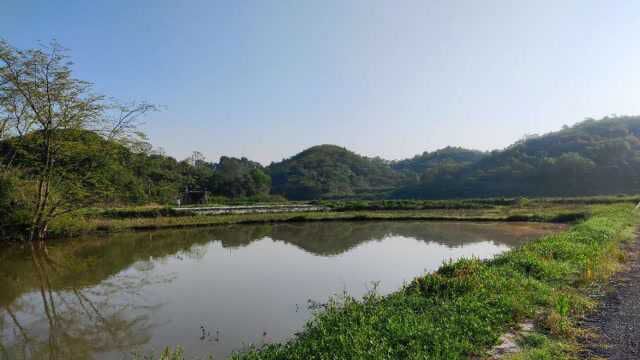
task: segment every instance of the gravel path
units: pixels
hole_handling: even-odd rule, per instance
[[[640,359],[640,235],[635,242],[627,246],[627,251],[630,257],[625,269],[615,276],[611,281],[608,291],[603,297],[601,306],[597,312],[593,314],[584,321],[584,326],[595,331],[599,338],[587,342],[583,355],[584,359],[601,358],[618,360],[622,359]]]

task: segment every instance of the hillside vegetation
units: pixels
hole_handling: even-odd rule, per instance
[[[70,198],[91,195],[95,204],[114,205],[154,203],[171,204],[186,190],[208,191],[215,201],[239,199],[269,200],[271,195],[280,195],[292,200],[331,199],[378,199],[401,198],[430,199],[499,197],[578,196],[640,193],[640,117],[616,117],[583,122],[546,135],[529,137],[499,151],[482,152],[453,147],[425,153],[406,160],[392,161],[361,156],[344,148],[332,145],[314,146],[292,157],[265,167],[254,161],[223,156],[217,163],[207,161],[199,152],[182,162],[152,150],[148,144],[129,145],[107,140],[89,131],[67,131],[59,134],[64,139],[60,153],[66,155],[60,160],[61,181],[57,186],[58,192]],[[0,154],[4,162],[12,161],[15,171],[4,175],[0,181],[6,184],[0,192],[0,215],[12,207],[17,208],[17,198],[27,196],[28,183],[35,175],[32,165],[40,147],[38,133],[33,133],[17,142],[10,139],[0,143]]]
[[[198,159],[189,159],[181,161],[149,150],[138,151],[117,142],[109,141],[90,131],[59,131],[60,145],[59,153],[66,155],[58,161],[61,171],[62,182],[57,185],[68,195],[71,190],[94,193],[96,203],[113,204],[173,203],[185,189],[196,190],[208,190],[211,194],[230,197],[251,196],[258,194],[268,194],[270,190],[270,178],[259,163],[223,156],[218,163],[211,163]],[[36,171],[32,165],[38,153],[40,138],[36,132],[19,140],[8,140],[0,143],[0,156],[11,160],[21,179],[30,179]]]
[[[640,192],[640,117],[618,117],[599,120],[587,120],[576,125],[542,136],[533,136],[514,144],[502,151],[495,151],[473,163],[458,167],[440,166],[432,167],[426,171],[418,184],[405,187],[395,192],[394,197],[417,198],[447,198],[513,196],[575,196],[613,194],[625,193],[630,194]]]
[[[418,179],[426,175],[431,171],[438,168],[445,168],[454,169],[463,167],[474,163],[486,157],[488,153],[475,150],[470,150],[458,147],[448,147],[432,152],[425,152],[412,158],[393,162],[390,164],[393,170],[412,175]]]
[[[272,192],[282,194],[291,199],[307,199],[351,197],[357,195],[367,195],[386,192],[401,184],[402,176],[391,168],[388,162],[378,158],[367,158],[354,153],[344,148],[332,145],[323,145],[310,148],[289,159],[273,164],[269,167],[273,185]]]
[[[63,130],[56,133],[57,140],[56,151],[59,155],[56,161],[56,181],[51,184],[50,193],[54,202],[64,202],[72,210],[85,207],[126,206],[154,203],[173,205],[186,189],[199,191],[206,190],[213,196],[217,195],[228,198],[269,196],[271,179],[260,164],[244,159],[222,157],[219,163],[210,163],[197,159],[190,159],[181,161],[149,150],[150,146],[127,146],[118,142],[107,140],[93,132],[84,130]],[[11,163],[11,171],[0,171],[0,238],[11,238],[26,233],[29,221],[28,215],[33,209],[37,192],[37,177],[40,170],[36,165],[41,152],[42,138],[39,133],[35,132],[22,137],[0,141],[0,163]]]
[[[450,147],[404,160],[392,162],[360,156],[343,148],[326,145],[311,148],[289,159],[271,165],[268,169],[273,179],[272,192],[294,199],[341,198],[405,198],[430,199],[536,196],[582,196],[639,193],[640,189],[640,117],[615,117],[598,120],[591,119],[549,134],[529,136],[503,150],[497,150],[488,153],[460,148]]]

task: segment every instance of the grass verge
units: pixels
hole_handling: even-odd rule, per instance
[[[552,206],[504,206],[489,208],[457,209],[388,210],[366,211],[332,211],[310,212],[265,213],[216,215],[191,215],[183,213],[176,214],[169,208],[142,208],[91,210],[58,218],[50,225],[50,236],[59,238],[99,232],[116,232],[127,231],[214,226],[219,225],[314,221],[374,221],[378,220],[441,221],[520,221],[543,222],[572,222],[584,219],[590,216],[590,207],[585,205],[570,205]]]
[[[314,314],[301,333],[287,343],[266,345],[235,354],[232,358],[237,360],[260,359],[459,359],[485,355],[504,332],[525,318],[536,319],[537,332],[524,340],[525,351],[516,357],[522,359],[571,358],[576,351],[575,338],[580,331],[574,324],[574,320],[593,307],[593,302],[580,290],[596,281],[606,279],[614,271],[622,256],[619,250],[619,243],[630,237],[632,228],[638,221],[631,205],[594,206],[593,216],[564,232],[548,236],[489,261],[469,259],[445,264],[437,272],[417,278],[397,292],[386,296],[379,296],[373,293],[360,300],[348,297],[330,302]]]

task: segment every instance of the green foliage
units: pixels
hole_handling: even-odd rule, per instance
[[[174,350],[169,349],[171,348],[166,348],[162,353],[160,356],[160,360],[180,360],[184,359],[184,353],[182,349],[178,347]]]
[[[84,217],[91,218],[122,219],[151,218],[170,217],[193,216],[187,212],[182,211],[177,211],[170,207],[140,207],[138,208],[110,208],[99,210],[95,212],[90,212]]]
[[[271,178],[260,164],[244,158],[239,159],[223,156],[218,163],[213,165],[213,172],[207,189],[214,194],[232,198],[242,198],[268,195],[271,188]]]
[[[181,347],[177,346],[175,350],[167,347],[159,354],[159,357],[157,357],[152,354],[134,354],[133,357],[134,360],[185,360],[184,351]],[[213,359],[213,357],[209,357],[209,359]]]
[[[269,201],[269,193],[292,199],[340,199],[333,208],[353,210],[456,208],[487,207],[532,201],[523,197],[640,193],[640,117],[621,117],[585,122],[561,131],[538,137],[530,137],[502,151],[486,153],[451,147],[405,160],[393,162],[363,157],[340,147],[328,145],[313,147],[291,158],[264,168],[258,163],[242,158],[221,157],[218,163],[207,162],[201,157],[183,161],[150,152],[136,152],[118,142],[107,141],[91,131],[60,131],[60,159],[56,160],[59,181],[55,185],[58,196],[90,202],[93,206],[155,203],[172,204],[186,190],[207,191],[214,202],[238,202]],[[11,139],[0,142],[0,156],[7,160],[16,155],[14,162],[25,181],[37,177],[38,150],[42,140],[36,132],[19,141]],[[464,198],[476,198],[472,201],[432,203],[409,202],[398,200],[367,200],[386,198]],[[587,197],[585,203],[598,203],[608,198]],[[562,198],[547,200],[560,203]]]
[[[459,148],[449,147],[430,153],[426,152],[410,159],[389,162],[376,158],[365,158],[340,147],[329,145],[312,147],[293,157],[269,166],[273,182],[272,192],[282,194],[291,199],[360,199],[401,198],[434,199],[501,197],[586,196],[613,194],[632,194],[640,192],[640,117],[615,117],[598,120],[588,120],[571,127],[542,136],[529,136],[504,150],[487,153]]]
[[[30,194],[29,240],[45,240],[51,219],[74,209],[108,196],[110,182],[103,181],[112,171],[99,172],[113,164],[102,163],[110,156],[101,157],[99,152],[105,149],[97,134],[109,139],[136,142],[141,138],[135,130],[139,117],[158,108],[146,103],[119,104],[93,92],[92,85],[73,76],[70,60],[65,49],[54,41],[47,45],[41,44],[38,48],[23,50],[14,47],[0,39],[0,155],[0,163],[8,167],[18,166],[24,181],[37,183],[35,195]]]
[[[0,177],[0,219],[5,219],[8,215],[11,208],[11,196],[14,190],[14,185],[13,180],[7,174],[3,174]],[[0,221],[0,223],[4,223],[4,221]]]
[[[399,221],[403,220],[420,221],[474,221],[478,222],[499,221],[575,223],[590,217],[593,203],[616,204],[637,204],[637,197],[617,197],[607,198],[601,197],[586,199],[580,198],[572,199],[538,199],[531,201],[527,207],[517,206],[517,199],[503,199],[455,200],[449,204],[445,201],[413,201],[405,200],[391,203],[394,207],[374,207],[388,202],[358,202],[360,207],[346,208],[354,202],[332,201],[320,201],[315,203],[334,210],[332,211],[239,214],[221,215],[195,215],[189,212],[176,212],[169,207],[151,206],[116,208],[94,208],[73,213],[79,224],[73,224],[71,234],[68,228],[69,222],[61,223],[55,220],[50,226],[50,236],[62,237],[75,235],[79,232],[86,233],[167,228],[177,228],[252,223],[347,220],[352,221]],[[257,202],[266,203],[277,203],[282,200],[272,196],[264,198],[240,198],[236,199],[220,198],[211,199],[217,203],[231,205],[251,205]],[[515,204],[490,206],[492,202],[499,204]],[[554,203],[561,200],[561,204]]]
[[[110,206],[114,205],[156,203],[165,204],[174,203],[186,189],[207,191],[212,194],[229,198],[260,199],[268,199],[272,180],[260,164],[244,159],[222,157],[218,164],[212,164],[201,160],[194,164],[158,154],[139,152],[135,152],[117,142],[106,140],[94,132],[82,130],[66,130],[55,133],[58,139],[56,167],[57,181],[51,186],[55,196],[63,197],[67,203],[75,203],[78,207],[85,203],[95,206]],[[42,139],[39,133],[32,133],[23,138],[13,138],[0,142],[0,159],[13,159],[13,166],[20,170],[20,177],[26,181],[33,179],[38,175],[37,161]],[[11,187],[5,185],[0,196],[6,198]]]
[[[543,337],[529,338],[526,358],[566,357],[569,348],[562,345],[571,337],[573,325],[568,317],[584,309],[588,301],[571,290],[580,283],[587,259],[598,268],[610,260],[609,249],[621,241],[626,231],[636,220],[628,204],[599,209],[593,217],[563,233],[549,236],[489,261],[466,259],[443,265],[436,273],[417,278],[400,291],[384,297],[371,295],[360,301],[349,297],[331,302],[319,310],[296,338],[284,344],[270,344],[234,355],[233,359],[331,359],[335,358],[408,359],[459,359],[480,356],[495,343],[500,335],[523,318],[535,318],[540,313],[547,314],[542,324],[553,341]]]
[[[419,184],[410,184],[395,192],[392,196],[412,198],[441,198],[519,196],[577,196],[640,193],[640,116],[604,118],[598,121],[591,119],[565,129],[542,136],[531,136],[514,144],[503,151],[495,151],[477,160],[462,165],[430,167],[420,179]]]
[[[172,185],[173,189],[167,194],[167,182],[175,183],[175,179],[167,181],[167,177],[174,178],[178,173],[174,161],[168,161],[172,166],[165,168],[164,174],[169,173],[165,176],[158,176],[158,170],[164,164],[159,164],[158,158],[132,152],[127,148],[116,142],[106,140],[94,132],[82,130],[66,130],[56,132],[57,141],[56,182],[52,184],[53,190],[68,203],[72,203],[78,206],[88,203],[95,205],[103,204],[136,203],[151,201],[162,201],[177,194],[176,185]],[[32,133],[22,138],[14,138],[0,143],[0,154],[6,158],[14,157],[14,166],[21,170],[22,178],[29,180],[37,177],[39,170],[37,165],[42,139],[39,133]]]
[[[323,145],[310,148],[290,158],[278,163],[273,163],[268,168],[273,182],[272,193],[281,194],[293,200],[348,197],[364,193],[386,191],[398,185],[402,179],[401,175],[393,171],[388,163],[378,158],[366,158],[340,147],[332,145]]]
[[[441,172],[445,169],[457,169],[477,162],[489,155],[483,152],[456,147],[448,147],[432,152],[424,152],[423,154],[414,156],[413,158],[394,162],[391,165],[394,170],[405,173],[410,178],[420,179],[422,177],[427,177],[434,176],[437,172]]]
[[[26,235],[29,222],[29,204],[24,197],[31,191],[31,184],[20,180],[15,172],[5,171],[0,171],[0,240],[22,240]]]
[[[518,199],[503,199],[496,198],[492,199],[437,200],[356,200],[318,201],[315,203],[340,211],[358,211],[397,210],[417,210],[440,209],[490,209],[499,206],[507,206],[518,205]]]
[[[571,306],[568,297],[564,295],[560,295],[557,300],[556,306],[556,310],[561,317],[568,317]]]
[[[542,334],[536,333],[531,333],[533,334],[526,335],[518,342],[523,351],[507,359],[512,360],[550,360],[572,358],[567,355],[572,353],[572,347],[556,339],[552,339]]]

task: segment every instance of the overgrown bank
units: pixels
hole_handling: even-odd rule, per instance
[[[234,359],[334,359],[338,358],[405,359],[437,358],[442,359],[468,358],[475,355],[482,356],[508,328],[527,318],[536,320],[536,332],[528,336],[523,343],[525,350],[519,358],[569,358],[577,351],[574,339],[578,331],[573,321],[595,305],[580,290],[594,282],[605,279],[614,271],[621,256],[619,244],[630,237],[632,228],[639,221],[630,204],[593,207],[593,216],[565,232],[548,236],[490,261],[466,260],[446,264],[435,273],[417,278],[396,293],[383,297],[372,294],[361,300],[346,298],[329,303],[320,310],[295,339],[283,344],[272,344],[235,355]]]
[[[334,203],[331,211],[276,213],[259,213],[216,215],[198,215],[175,211],[165,207],[154,207],[88,210],[61,217],[52,222],[49,236],[54,237],[67,237],[90,233],[197,227],[222,225],[284,222],[349,220],[351,221],[372,220],[472,221],[480,222],[489,221],[573,222],[587,218],[590,212],[590,207],[582,203],[559,204],[537,201],[526,203],[510,203],[503,205],[490,205],[471,201],[459,202],[454,201],[444,202],[405,201],[401,202],[386,202],[379,204],[358,205],[351,203]]]

